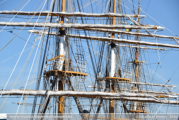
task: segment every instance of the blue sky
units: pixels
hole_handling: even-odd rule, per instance
[[[143,11],[144,11],[153,18],[151,18],[147,14],[143,24],[161,25],[160,26],[164,25],[167,29],[161,32],[157,32],[157,34],[174,36],[174,33],[179,36],[179,17],[178,13],[179,9],[178,4],[179,6],[179,0],[173,0],[171,1],[167,0],[141,0],[141,6]],[[171,78],[171,83],[179,87],[179,69],[177,69],[179,66],[179,50],[172,50],[168,49],[168,51],[159,51],[159,57],[157,51],[146,50],[146,57],[147,63],[152,65],[148,66],[151,70],[156,71],[160,75],[167,80]],[[26,41],[22,40],[24,39],[27,40],[29,33],[26,31],[32,29],[27,27],[26,30],[24,30],[6,47],[0,52],[0,86],[2,90],[6,83],[8,79],[19,56],[13,56],[21,52]],[[22,7],[21,3],[25,0],[7,0],[1,4],[1,1],[5,0],[0,0],[0,12],[6,10],[10,11],[15,9],[19,11]],[[10,98],[12,99],[7,99],[7,101],[4,105],[0,110],[0,112],[11,113],[15,113],[18,106],[10,102],[19,102],[19,98]],[[14,34],[7,32],[11,30],[6,27],[0,34],[0,48],[2,48],[8,41],[14,37],[18,30],[13,31]],[[22,56],[16,69],[9,82],[9,84],[13,84],[25,61],[27,57],[30,52],[30,48]],[[39,4],[37,0],[31,0],[27,5],[22,11],[32,11],[33,8],[37,9],[36,4],[37,2],[39,6],[42,0],[39,1]],[[22,83],[27,76],[33,59],[31,58],[27,64],[25,70],[18,81]],[[169,41],[165,39],[165,41],[159,40],[158,42],[164,43],[177,44],[173,41]],[[39,37],[32,35],[29,42],[35,44],[34,39]],[[125,1],[125,6],[129,8],[133,7],[129,1]],[[1,14],[0,21],[9,21],[12,16],[7,19],[2,18]],[[26,19],[16,18],[15,21],[27,21]],[[161,61],[161,65],[157,69],[157,64],[155,64],[159,62],[159,58]],[[21,88],[24,84],[14,87],[17,89]],[[32,45],[28,43],[26,49],[32,47]],[[27,107],[28,112],[31,111],[31,107]],[[132,13],[130,10],[126,9],[127,13]],[[4,99],[5,98],[0,98],[0,104]],[[175,89],[174,92],[179,92],[179,89]],[[32,53],[34,56],[36,48]],[[99,3],[102,3],[102,0],[99,0]],[[133,1],[137,5],[136,0]],[[96,5],[95,1],[92,5]],[[10,89],[10,85],[6,88]],[[27,101],[32,103],[32,100]],[[170,29],[173,33],[169,32]],[[6,60],[11,57],[12,59]],[[136,6],[134,6],[134,7],[136,11]],[[141,14],[145,14],[142,11]],[[153,39],[151,42],[155,42]],[[150,63],[156,63],[153,65]],[[100,9],[100,6],[97,10],[96,11]],[[0,26],[0,31],[2,28]],[[147,7],[147,11],[146,10]]]

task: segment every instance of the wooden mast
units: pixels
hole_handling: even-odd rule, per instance
[[[63,99],[63,96],[59,96],[58,111],[59,114],[62,114],[64,111],[63,111],[64,108],[63,109],[64,99]],[[60,80],[58,84],[58,89],[59,91],[63,91],[63,76],[62,75],[60,76]],[[65,0],[62,0],[62,12],[65,12]],[[59,21],[59,23],[64,23],[64,17],[61,17],[61,21]],[[64,28],[61,29],[64,30]],[[59,2],[60,2],[60,1]],[[65,37],[65,36],[64,36]],[[64,38],[65,39],[65,38]]]
[[[137,80],[138,76],[138,68],[139,70],[138,66],[139,60],[138,62],[139,53],[139,49],[137,48],[136,47],[135,58],[134,62],[135,66],[135,81],[136,83],[140,81]],[[134,112],[138,113],[139,112],[148,113],[148,112],[141,110],[141,106],[142,106],[141,102],[136,103],[138,102],[134,102],[134,107],[133,105],[132,110],[129,111],[132,112],[136,113]],[[138,10],[138,16],[140,13],[140,6],[141,0],[139,0],[139,1],[138,5],[139,3]],[[137,90],[137,84],[135,84],[134,89],[135,90]],[[139,41],[139,37],[137,34],[136,39],[138,41]],[[137,17],[137,21],[139,24],[139,17]],[[136,33],[139,33],[139,30],[136,30]],[[140,117],[138,115],[135,117]]]
[[[136,62],[135,72],[135,82],[137,82],[137,69],[138,65]],[[137,63],[138,59],[138,48],[136,48],[136,51],[135,55],[136,53],[135,58],[135,60]],[[138,14],[139,16],[140,12],[140,0],[139,1]],[[136,40],[140,41],[139,40],[138,36],[137,35]],[[138,24],[139,22],[139,18],[137,18]],[[136,91],[136,84],[134,88]],[[138,34],[139,30],[137,30],[137,32]]]
[[[110,120],[114,120],[114,100],[110,100],[109,103],[109,118]],[[115,80],[112,80],[112,86],[110,86],[111,88],[111,92],[115,92]],[[113,0],[113,13],[116,13],[116,0]],[[115,25],[115,17],[112,17],[112,25]],[[112,33],[111,38],[115,38],[115,33]],[[114,48],[111,48],[111,52],[112,51],[112,49],[114,53],[114,50],[113,50]],[[110,58],[113,59],[115,58]],[[114,77],[113,75],[112,77]]]

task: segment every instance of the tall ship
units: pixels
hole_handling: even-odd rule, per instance
[[[22,113],[29,115],[31,120],[36,119],[46,119],[50,116],[55,120],[73,120],[77,119],[88,120],[97,120],[101,119],[112,120],[129,120],[162,119],[164,118],[150,118],[144,117],[153,114],[163,113],[160,117],[165,116],[166,113],[175,113],[177,115],[166,119],[178,119],[178,98],[179,94],[177,86],[171,82],[178,79],[178,66],[177,62],[179,46],[179,37],[175,34],[171,35],[161,34],[166,28],[143,10],[141,6],[144,1],[138,0],[35,0],[25,0],[14,10],[10,11],[5,9],[0,11],[0,33],[1,43],[0,47],[1,57],[0,66],[2,66],[1,73],[0,107],[0,113],[7,113],[7,108],[12,114],[12,110],[16,116]],[[175,60],[176,64],[175,68],[170,67],[171,59]],[[152,26],[151,22],[146,22],[147,17],[156,22]],[[1,6],[9,1],[4,0],[0,4]],[[171,58],[167,55],[171,53],[175,58]],[[170,64],[161,64],[164,60]],[[167,73],[170,78],[165,78]],[[10,54],[12,57],[6,59]],[[23,9],[27,7],[27,11]],[[7,40],[2,42],[2,39]],[[151,2],[149,1],[144,4]],[[171,31],[167,28],[170,33]]]

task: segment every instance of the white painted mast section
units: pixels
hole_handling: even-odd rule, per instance
[[[62,36],[64,37],[60,37],[60,55],[64,55],[62,56],[65,57],[65,52],[66,54],[65,49],[65,41],[66,35]],[[61,65],[59,70],[62,70],[63,65],[64,61],[64,59],[61,59],[60,62]]]
[[[99,28],[114,29],[159,29],[164,30],[164,27],[157,26],[153,25],[137,26],[125,25],[114,25],[98,24],[75,24],[67,23],[69,24],[63,23],[46,23],[45,27],[46,25],[46,27],[57,28],[76,28],[80,29],[91,28]],[[36,26],[34,27],[44,27],[44,23],[40,23],[26,22],[0,22],[0,26],[19,26],[32,27]]]
[[[0,11],[0,14],[10,14],[14,15],[12,14],[23,15],[37,15],[41,14],[41,16],[47,16],[48,13],[50,17],[51,16],[59,16],[70,17],[68,16],[77,17],[141,17],[143,18],[147,16],[143,15],[138,15],[128,14],[124,14],[108,13],[92,13],[76,12],[70,12],[72,13],[64,12],[51,12],[47,11],[39,12],[34,12],[18,11]]]
[[[64,62],[64,58],[66,54],[65,49],[65,41],[66,35],[60,37],[56,36],[58,37],[55,39],[60,40],[59,47],[59,55],[63,56],[61,57],[59,57],[61,58],[57,60],[57,64],[55,68],[57,70],[62,70]]]
[[[114,77],[115,71],[115,48],[111,48],[111,66],[110,77]]]
[[[136,110],[137,106],[137,102],[134,102],[134,110]]]

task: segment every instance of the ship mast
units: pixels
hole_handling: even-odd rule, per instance
[[[157,46],[157,48],[149,48],[152,49],[159,49],[159,47],[179,48],[179,45],[175,45],[159,43],[155,43],[143,41],[140,41],[140,36],[147,37],[154,37],[174,39],[179,39],[178,37],[167,36],[150,34],[143,33],[139,29],[145,29],[147,32],[147,29],[164,29],[160,26],[144,25],[140,24],[139,18],[144,16],[140,14],[140,8],[141,0],[139,0],[138,5],[138,11],[137,15],[121,14],[116,13],[116,4],[117,0],[111,0],[111,9],[112,13],[107,14],[101,13],[82,13],[81,11],[76,13],[65,12],[65,4],[69,1],[63,0],[58,0],[59,3],[57,12],[50,12],[43,11],[42,13],[30,12],[17,12],[20,15],[40,15],[44,16],[48,15],[52,17],[54,16],[58,16],[58,23],[46,23],[46,27],[55,28],[56,32],[52,32],[38,31],[31,30],[31,32],[41,34],[47,35],[51,35],[55,36],[55,54],[52,55],[53,58],[46,61],[53,64],[46,64],[48,69],[44,71],[44,76],[47,81],[51,84],[50,89],[42,90],[0,90],[0,95],[22,95],[43,96],[47,96],[42,105],[42,109],[39,113],[43,115],[45,114],[51,96],[57,96],[57,102],[58,110],[55,106],[55,112],[62,116],[65,112],[65,97],[73,97],[77,107],[80,114],[89,112],[87,110],[83,110],[82,105],[79,100],[80,96],[82,98],[102,99],[101,100],[96,113],[98,114],[100,111],[100,107],[102,106],[103,100],[109,100],[109,104],[107,104],[107,109],[109,106],[109,115],[107,119],[114,120],[114,113],[118,113],[115,110],[116,106],[114,101],[120,101],[123,105],[125,110],[127,107],[127,112],[132,113],[139,119],[139,115],[135,113],[148,113],[142,107],[143,102],[144,103],[176,104],[175,105],[179,104],[178,99],[175,101],[160,99],[158,98],[164,98],[177,97],[179,94],[169,93],[157,91],[150,91],[139,89],[144,85],[166,87],[168,90],[168,87],[174,87],[174,86],[163,84],[159,84],[145,83],[140,80],[140,64],[145,61],[140,61],[140,49],[149,49],[148,47],[139,47],[143,45],[153,46]],[[80,79],[87,76],[86,71],[79,71],[71,68],[73,64],[69,54],[70,54],[70,49],[67,50],[68,42],[68,38],[72,38],[72,40],[85,39],[89,39],[92,41],[99,41],[105,43],[106,40],[110,45],[108,50],[107,50],[110,55],[110,63],[108,60],[107,63],[106,68],[110,68],[110,71],[106,70],[107,71],[104,77],[98,80],[106,81],[106,86],[104,91],[75,91],[75,87],[72,86],[73,80],[70,81],[71,77],[81,77]],[[134,67],[131,69],[134,73],[132,80],[127,76],[122,77],[122,75],[117,75],[116,72],[118,70],[117,65],[117,55],[119,54],[117,50],[116,45],[123,47],[128,47],[133,48],[135,58],[132,58],[132,62],[127,63],[132,63]],[[100,17],[109,18],[113,21],[109,25],[103,24],[88,24],[88,21],[85,25],[83,22],[80,24],[65,23],[65,17]],[[66,28],[72,28],[76,31],[81,30],[92,32],[104,32],[111,33],[111,36],[109,37],[92,36],[88,35],[66,33]],[[0,26],[4,25],[9,26],[39,27],[43,27],[45,23],[19,22],[0,22]],[[129,18],[133,25],[114,24],[116,23],[115,19],[121,17],[125,17]],[[116,39],[115,34],[135,35],[134,40],[129,40],[120,38]],[[16,14],[16,10],[11,12],[8,11],[0,11],[0,14]],[[94,117],[89,114],[84,115],[80,115],[82,119],[88,119]],[[67,83],[72,90],[65,91],[65,83]],[[138,29],[134,31],[136,32],[124,31],[121,29]],[[124,101],[130,101],[130,107],[126,106]],[[124,88],[123,84],[130,87]],[[110,89],[107,93],[106,87]],[[136,17],[136,21],[131,18]],[[100,86],[91,86],[95,88]],[[131,46],[127,44],[135,45],[136,46]],[[94,105],[91,101],[91,106]],[[94,118],[98,119],[97,115]],[[121,30],[115,30],[120,28]],[[107,66],[109,62],[110,66]],[[126,71],[123,70],[121,73]],[[129,86],[133,86],[132,88]]]
[[[138,65],[139,64],[135,63],[135,82],[137,82],[137,71]],[[135,57],[135,61],[138,61],[138,57],[139,51],[138,53],[138,48],[136,48]],[[138,16],[140,13],[140,0],[139,1],[138,12]],[[137,36],[136,35],[136,40],[139,41],[139,37]],[[139,30],[137,28],[136,32],[139,33]],[[137,19],[137,20],[139,24],[139,16]],[[136,83],[134,89],[135,91],[136,89]],[[132,22],[132,21],[131,20],[131,22]]]
[[[135,67],[134,71],[135,73],[135,83],[139,82],[138,76],[139,64],[138,57],[139,59],[139,48],[136,48],[135,53],[135,59],[133,63]],[[130,112],[139,113],[148,113],[146,111],[142,110],[141,111],[141,106],[142,106],[141,102],[135,102],[134,102],[132,107],[131,105],[131,109]],[[141,0],[139,0],[138,5],[138,15],[140,15],[140,6]],[[136,86],[138,85],[136,83],[134,86],[134,91],[139,90],[139,88],[136,88],[140,85]],[[139,37],[137,34],[136,39],[136,41],[139,41]],[[139,24],[140,20],[139,17],[137,17],[137,21]],[[138,30],[137,28],[136,33],[140,33],[139,28]],[[140,116],[137,115],[136,117],[138,118]],[[133,22],[132,20],[131,22]]]
[[[60,55],[61,57],[65,57],[65,42],[66,36],[64,33],[60,38]],[[58,111],[58,113],[63,113],[64,108],[63,107],[64,99],[63,101],[63,96],[59,96]],[[60,81],[57,80],[57,84],[58,88],[59,91],[63,91],[63,77],[61,74],[60,79]],[[62,0],[62,10],[60,11],[65,12],[65,0]],[[59,70],[62,70],[63,68],[63,66],[64,60],[62,60],[64,59],[60,60],[60,65],[61,63]],[[61,19],[62,20],[58,22],[60,23],[64,23],[64,18],[62,15]],[[60,29],[63,31],[64,31],[64,28]]]
[[[110,46],[111,44],[111,66],[110,77],[114,77],[115,73],[115,46],[116,46],[114,42],[112,40]],[[109,100],[109,118],[110,120],[114,120],[114,100]],[[111,84],[110,88],[110,92],[114,93],[115,91],[115,80],[110,80],[109,83]],[[113,13],[116,13],[116,0],[113,0]],[[115,17],[112,17],[112,25],[115,25]],[[115,34],[113,33],[112,32],[111,38],[115,38]]]

